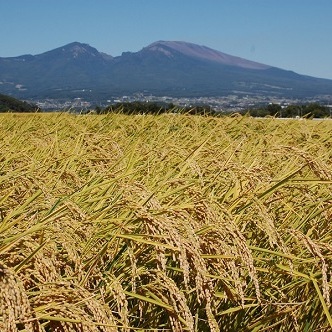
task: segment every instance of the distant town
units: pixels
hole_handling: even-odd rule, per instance
[[[288,98],[278,98],[274,96],[242,95],[235,94],[219,97],[182,97],[184,98],[165,96],[156,96],[145,93],[136,93],[131,95],[113,96],[108,99],[95,101],[82,98],[66,99],[50,99],[28,100],[38,105],[43,111],[67,110],[71,109],[80,111],[88,110],[92,110],[98,107],[102,108],[111,105],[127,102],[141,102],[167,104],[173,104],[180,107],[206,106],[218,112],[238,112],[270,104],[277,104],[283,107],[300,104],[317,103],[332,109],[332,95],[323,95],[304,99]]]

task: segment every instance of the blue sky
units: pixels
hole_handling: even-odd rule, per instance
[[[191,42],[210,47],[229,54],[308,75],[332,79],[332,0],[326,0],[0,0],[1,25],[0,34],[0,57],[15,56],[25,54],[38,54],[75,41],[87,43],[101,51],[116,56],[125,51],[137,51],[157,40],[178,40]]]

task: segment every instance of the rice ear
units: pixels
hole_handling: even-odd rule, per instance
[[[0,288],[1,292],[0,301],[0,317],[2,316],[3,331],[13,332],[18,331],[18,326],[24,326],[25,330],[29,332],[41,332],[39,323],[34,312],[31,307],[30,303],[22,284],[16,274],[10,269],[0,262]]]

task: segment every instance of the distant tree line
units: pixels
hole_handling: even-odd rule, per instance
[[[324,118],[331,117],[331,109],[325,106],[321,105],[317,103],[310,103],[303,105],[288,105],[287,107],[283,107],[278,104],[270,104],[266,106],[261,107],[247,110],[243,112],[248,114],[254,117],[264,117],[268,116],[288,118],[304,117],[305,118]]]
[[[97,107],[95,110],[97,114],[103,114],[113,112],[113,113],[134,114],[150,114],[177,113],[195,115],[199,115],[220,116],[229,115],[232,113],[226,112],[219,112],[214,110],[209,106],[204,105],[200,106],[185,107],[177,106],[171,103],[170,104],[149,102],[134,101],[136,102],[125,102],[107,106],[106,108]],[[322,118],[331,117],[332,110],[325,106],[315,103],[308,103],[310,104],[296,105],[289,105],[285,108],[278,104],[270,104],[256,108],[248,109],[241,111],[240,114],[247,114],[253,117],[264,117],[269,116],[273,117],[294,118],[298,117],[305,118]]]
[[[113,113],[132,114],[156,114],[171,113],[169,112],[175,113],[199,115],[214,115],[217,113],[211,107],[207,106],[201,106],[183,107],[177,106],[172,103],[166,104],[167,103],[147,102],[136,101],[134,102],[127,102],[117,103],[113,105],[110,105],[105,108],[96,107],[95,111],[99,114]]]
[[[24,101],[21,101],[15,98],[11,97],[7,95],[0,94],[0,113],[7,112],[39,112],[40,110],[37,106]]]

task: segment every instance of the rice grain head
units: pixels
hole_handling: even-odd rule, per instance
[[[30,305],[30,303],[23,287],[19,279],[12,270],[7,267],[2,263],[0,263],[0,287],[1,291],[0,304],[0,315],[3,319],[3,325],[2,327],[4,332],[14,332],[19,331],[19,328],[24,327],[27,332],[40,332],[40,326]]]

